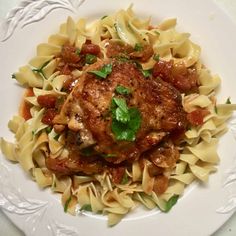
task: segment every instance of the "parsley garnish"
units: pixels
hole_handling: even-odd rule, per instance
[[[36,68],[32,69],[32,71],[38,73],[45,79],[47,79],[44,73],[43,69],[49,64],[50,60],[48,61],[46,61],[40,68]]]
[[[72,199],[71,196],[66,200],[64,207],[64,212],[67,212],[69,204],[70,203]]]
[[[136,108],[128,108],[125,99],[121,98],[113,98],[112,101],[111,109],[112,113],[112,123],[111,127],[112,131],[114,134],[116,139],[119,140],[134,141],[135,139],[135,135],[139,128],[140,128],[141,122],[141,115],[138,109]]]
[[[108,64],[104,65],[100,70],[89,71],[89,73],[95,74],[96,76],[104,79],[110,74],[111,74],[112,70],[112,64]]]
[[[158,62],[160,59],[160,55],[158,54],[154,54],[153,59]]]
[[[12,74],[11,77],[12,79],[16,79],[16,78],[15,74]]]
[[[78,55],[80,55],[81,50],[78,48],[75,53]]]
[[[136,43],[134,47],[134,50],[137,51],[142,51],[143,50],[143,46],[141,44],[137,43]]]
[[[90,54],[86,54],[85,60],[87,64],[92,64],[96,62],[97,61],[97,57],[94,55]]]
[[[231,104],[231,101],[229,96],[226,101],[226,104]]]
[[[111,153],[107,154],[103,153],[99,155],[105,158],[108,158],[115,157],[118,155]]]
[[[214,109],[216,114],[218,114],[218,110],[216,105],[215,104]]]
[[[121,184],[127,184],[129,180],[127,173],[125,172],[120,183]]]
[[[107,16],[108,15],[103,15],[105,16],[101,17],[101,20],[105,19]]]
[[[120,85],[118,85],[115,90],[118,94],[124,95],[128,95],[132,92],[131,91],[130,89]]]
[[[56,134],[54,137],[54,138],[57,142],[60,136],[60,134]]]
[[[94,145],[90,145],[92,146],[86,147],[80,150],[80,153],[84,156],[88,156],[86,157],[91,156],[96,154],[96,153],[94,149]]]
[[[165,209],[162,211],[166,212],[169,212],[173,206],[177,203],[179,196],[177,195],[175,195],[171,197],[166,203]]]
[[[148,77],[151,75],[151,71],[149,70],[142,70],[142,73],[146,79]]]
[[[52,130],[52,129],[49,125],[48,128],[47,126],[45,130],[48,135]]]
[[[90,204],[87,204],[83,205],[80,209],[80,211],[92,211],[92,208]]]

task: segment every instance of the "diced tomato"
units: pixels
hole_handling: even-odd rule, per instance
[[[197,109],[193,111],[192,112],[187,114],[187,119],[190,123],[191,124],[195,126],[200,125],[202,125],[204,120],[204,117],[208,115],[210,112],[208,110],[199,108],[200,109]]]
[[[41,122],[48,125],[52,125],[52,122],[54,118],[57,114],[56,110],[54,109],[47,109],[44,114],[41,121],[43,121]]]
[[[98,45],[90,43],[91,44],[83,44],[81,50],[81,54],[89,54],[98,55],[100,52],[100,47]]]
[[[49,94],[47,95],[41,95],[37,97],[37,101],[40,106],[46,108],[54,108],[57,100],[57,97],[55,95]]]

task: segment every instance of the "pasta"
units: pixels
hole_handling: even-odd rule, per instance
[[[164,212],[168,212],[182,194],[186,186],[197,180],[206,182],[211,172],[216,171],[216,166],[220,159],[217,153],[218,137],[227,131],[226,121],[231,117],[236,105],[227,100],[225,104],[216,104],[215,89],[220,86],[220,77],[213,75],[199,60],[201,48],[191,41],[189,33],[176,32],[176,19],[169,19],[155,26],[151,25],[150,19],[143,20],[136,17],[131,6],[126,10],[121,10],[112,15],[106,16],[89,24],[83,18],[76,22],[70,17],[60,27],[59,32],[50,36],[48,42],[38,45],[36,55],[26,66],[20,67],[18,72],[14,73],[14,78],[22,85],[27,86],[27,91],[22,102],[20,114],[13,117],[9,122],[9,128],[15,135],[15,142],[11,143],[1,137],[0,144],[2,153],[11,161],[19,163],[25,171],[29,171],[40,188],[51,187],[52,191],[62,193],[61,201],[65,211],[74,214],[84,211],[91,211],[96,214],[104,214],[108,216],[108,225],[115,225],[128,213],[141,203],[148,209],[158,208]],[[82,91],[90,80],[94,81],[90,86],[99,86],[126,75],[116,68],[123,68],[134,72],[135,78],[128,77],[135,84],[142,80],[141,88],[152,81],[177,98],[168,98],[170,103],[175,103],[179,108],[172,108],[166,120],[172,119],[170,114],[185,125],[172,128],[174,121],[169,121],[156,130],[155,120],[151,121],[144,114],[147,104],[143,107],[131,102],[133,97],[144,98],[134,89],[130,89],[125,83],[117,85],[113,89],[108,111],[104,112],[96,128],[96,116],[90,123],[90,114],[84,115],[87,108],[91,114],[95,110],[108,104],[106,100],[102,100],[99,93],[106,94],[111,87],[98,87],[102,90],[87,90],[87,95],[92,94],[99,103],[90,110],[91,102],[88,97],[82,98],[87,101],[81,106]],[[94,130],[89,130],[89,124],[97,129],[103,127],[103,121],[106,125],[105,132],[109,127],[113,132],[108,142],[108,147],[103,147],[101,138],[103,134],[95,135]],[[138,149],[131,155],[138,155],[132,158],[130,153],[122,154],[124,150],[134,146]],[[150,117],[158,109],[158,114],[163,111],[157,105],[150,111]],[[138,136],[145,129],[145,142]],[[161,90],[145,87],[151,93]],[[116,127],[127,127],[123,133]],[[146,125],[149,130],[147,135]]]

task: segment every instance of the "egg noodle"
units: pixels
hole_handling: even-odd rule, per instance
[[[199,46],[191,41],[189,33],[180,33],[175,30],[176,19],[169,19],[157,25],[151,26],[150,19],[144,20],[137,18],[130,7],[126,10],[121,10],[112,15],[105,16],[89,24],[83,18],[76,22],[69,16],[67,22],[61,25],[59,32],[50,36],[47,43],[40,44],[37,48],[37,55],[15,73],[14,77],[20,84],[34,89],[30,96],[24,96],[24,102],[30,105],[30,118],[25,120],[22,114],[14,116],[9,122],[8,127],[15,135],[15,143],[9,142],[2,138],[0,144],[2,152],[10,161],[19,163],[25,171],[29,172],[40,188],[50,187],[53,192],[61,193],[61,200],[65,211],[74,214],[83,211],[91,211],[95,214],[104,214],[108,216],[108,226],[116,224],[128,213],[141,203],[148,209],[158,208],[166,213],[175,204],[179,196],[183,194],[185,187],[195,180],[205,182],[207,181],[210,173],[216,171],[216,166],[219,161],[217,150],[218,137],[227,131],[226,121],[231,117],[236,105],[231,103],[229,98],[225,104],[216,104],[215,90],[220,84],[220,78],[216,75],[212,75],[199,59],[201,50]],[[63,90],[63,85],[69,75],[60,73],[57,69],[61,59],[57,55],[61,53],[62,47],[67,43],[80,49],[85,42],[89,40],[100,47],[103,60],[107,58],[106,51],[106,39],[118,40],[133,47],[144,42],[152,46],[155,55],[159,56],[159,60],[166,61],[173,60],[174,64],[181,64],[196,71],[199,86],[197,92],[182,94],[182,105],[185,112],[189,114],[197,109],[203,109],[208,111],[201,125],[191,125],[187,130],[179,148],[180,155],[173,169],[167,169],[163,174],[169,178],[167,190],[160,194],[152,190],[155,183],[155,176],[150,175],[148,168],[150,163],[146,159],[142,167],[137,160],[133,162],[131,168],[126,168],[123,180],[119,183],[114,183],[109,172],[105,170],[101,173],[88,175],[79,173],[66,176],[59,176],[48,169],[44,160],[49,156],[54,159],[59,158],[67,158],[68,152],[65,146],[65,136],[63,132],[58,133],[48,125],[41,121],[46,109],[39,105],[37,98],[42,95],[52,95],[66,98],[69,94]],[[146,61],[140,63],[143,70],[151,70],[156,62],[152,56]],[[79,78],[84,72],[78,69],[73,69],[72,75]]]

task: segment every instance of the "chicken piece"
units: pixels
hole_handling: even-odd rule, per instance
[[[113,59],[105,61],[99,61],[87,67],[74,88],[63,105],[61,111],[53,120],[53,124],[62,125],[67,125],[67,129],[80,137],[80,142],[69,141],[69,135],[67,139],[66,147],[70,153],[68,159],[62,163],[49,159],[46,163],[53,172],[61,168],[63,173],[73,173],[83,171],[84,167],[84,173],[100,172],[100,165],[107,166],[111,165],[115,168],[120,166],[120,163],[131,163],[139,158],[144,152],[148,153],[150,160],[153,150],[155,150],[159,156],[163,154],[159,149],[154,149],[164,138],[167,138],[177,131],[184,132],[187,125],[186,116],[182,106],[180,93],[171,85],[159,79],[150,78],[146,79],[135,63],[118,61]],[[112,119],[110,110],[112,98],[119,95],[115,91],[118,85],[125,87],[130,89],[132,93],[122,98],[126,100],[128,107],[134,107],[138,109],[141,115],[141,124],[135,136],[135,141],[123,141],[117,140],[111,129]],[[89,71],[100,70],[105,64],[112,64],[112,72],[104,79],[98,77]],[[92,163],[87,163],[85,158],[81,157],[81,149],[92,144],[93,156],[97,156]],[[160,168],[152,168],[153,175],[159,174]],[[71,140],[74,140],[73,135]],[[57,166],[54,169],[53,165]]]
[[[85,125],[92,135],[97,144],[95,149],[99,153],[103,153],[107,154],[112,153],[115,157],[107,159],[108,162],[119,163],[126,160],[132,161],[138,159],[141,153],[151,148],[159,143],[165,135],[170,133],[180,127],[186,127],[186,116],[181,104],[181,96],[177,90],[167,83],[161,80],[154,79],[146,80],[135,64],[127,62],[108,61],[106,64],[113,63],[112,73],[105,79],[98,79],[96,76],[89,73],[85,74],[83,78],[83,84],[79,83],[77,87],[73,90],[73,96],[77,98],[83,112],[83,120]],[[133,93],[126,99],[129,107],[136,107],[140,111],[142,119],[141,126],[136,136],[136,142],[118,141],[116,140],[111,130],[111,117],[104,119],[104,116],[109,113],[112,99],[115,89],[119,84],[130,89]],[[96,63],[87,71],[101,68],[102,65]],[[152,135],[156,133],[156,142]],[[149,144],[146,140],[152,136],[149,140]]]

